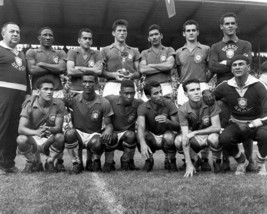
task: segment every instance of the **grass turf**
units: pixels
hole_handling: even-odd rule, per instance
[[[230,173],[216,175],[211,172],[202,172],[192,178],[185,179],[183,176],[184,172],[170,173],[163,169],[163,164],[164,156],[162,152],[155,153],[155,165],[152,171],[148,173],[143,171],[125,172],[119,170],[108,174],[100,173],[92,173],[86,172],[79,175],[71,175],[67,172],[63,173],[49,174],[45,173],[23,174],[11,174],[0,177],[0,213],[70,213],[160,213],[253,213],[267,213],[267,177],[261,177],[254,173],[248,173],[244,176],[234,176],[233,171]],[[112,202],[114,206],[120,205],[123,207],[122,212],[111,209],[106,197],[115,197]],[[23,157],[19,155],[15,160],[19,169],[23,169],[25,161]],[[71,162],[67,153],[64,156],[66,168],[69,170],[71,166]],[[140,154],[136,154],[136,165],[142,167],[144,160],[142,160]],[[121,152],[116,152],[117,169],[118,168]],[[102,192],[97,184],[96,178],[98,183],[103,184],[102,189],[110,194],[106,195]],[[177,164],[181,164],[180,157]],[[235,169],[235,164],[232,164],[232,168]]]

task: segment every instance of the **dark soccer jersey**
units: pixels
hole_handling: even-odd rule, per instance
[[[214,94],[217,100],[224,99],[229,106],[233,117],[239,120],[252,120],[261,117],[267,117],[267,92],[265,86],[257,79],[250,75],[243,89],[239,89],[236,84],[234,78],[230,79],[219,84],[215,90]]]
[[[109,95],[104,98],[108,99],[112,107],[114,113],[115,114],[111,116],[113,127],[115,132],[120,132],[128,130],[130,130],[134,131],[135,129],[135,124],[137,117],[137,110],[139,106],[139,105],[143,103],[143,101],[139,99],[134,99],[132,105],[128,106],[124,106],[122,103],[120,96],[116,95]]]
[[[176,115],[178,110],[174,103],[168,99],[164,98],[163,103],[164,104],[157,109],[154,109],[151,105],[152,100],[151,102],[150,100],[140,105],[138,109],[138,116],[144,116],[145,118],[145,124],[146,130],[151,132],[155,134],[156,135],[160,135],[164,134],[167,130],[170,130],[170,128],[167,124],[163,124],[156,122],[155,117],[159,115],[166,115],[169,120],[171,116],[172,116]]]

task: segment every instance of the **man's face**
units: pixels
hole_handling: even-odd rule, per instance
[[[151,88],[151,95],[147,97],[153,102],[160,105],[163,103],[163,96],[161,86],[157,86],[159,87],[155,87]]]
[[[239,77],[246,76],[249,74],[250,69],[250,65],[244,60],[237,60],[233,62],[232,65],[231,70],[232,68],[232,72],[235,77]]]
[[[45,47],[51,47],[54,41],[54,38],[52,30],[48,29],[44,29],[38,37],[38,41],[39,40],[41,45]]]
[[[120,92],[120,94],[124,104],[127,105],[131,105],[134,99],[135,93],[135,88],[131,87],[123,87]]]
[[[89,49],[91,46],[93,42],[92,34],[88,32],[82,32],[81,36],[82,37],[78,39],[78,43],[81,45],[79,46],[85,49]]]
[[[237,24],[235,17],[225,17],[224,19],[224,23],[221,25],[220,26],[221,30],[223,31],[224,35],[231,36],[236,34]]]
[[[82,85],[84,93],[88,94],[92,94],[95,90],[96,82],[94,76],[83,76],[82,81]]]
[[[150,31],[149,32],[148,41],[150,42],[152,46],[157,46],[161,44],[161,39],[162,41],[163,35],[158,31],[160,30],[155,29]]]
[[[14,48],[15,48],[15,47],[20,41],[20,30],[18,26],[14,24],[8,24],[2,33],[3,40],[9,47]]]
[[[185,37],[187,41],[196,41],[199,34],[199,30],[198,32],[196,25],[192,24],[190,25],[186,25],[185,27],[185,31],[183,32],[183,36]]]
[[[40,89],[38,89],[39,98],[40,96],[41,98],[42,99],[46,101],[51,101],[53,97],[54,89],[54,85],[51,83],[43,83]]]
[[[116,41],[122,43],[126,41],[127,35],[127,30],[126,26],[122,25],[120,25],[116,27],[115,31],[112,31],[112,35],[114,36]]]
[[[195,102],[199,102],[201,99],[201,95],[200,84],[198,83],[191,83],[187,85],[186,84],[187,92],[185,92],[185,94],[188,98],[190,101]]]

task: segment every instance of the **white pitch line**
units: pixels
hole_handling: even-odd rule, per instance
[[[97,187],[98,192],[100,196],[104,201],[106,203],[104,203],[111,214],[122,214],[126,212],[126,209],[116,200],[115,196],[111,192],[107,190],[105,181],[99,177],[97,173],[91,173],[94,182]]]

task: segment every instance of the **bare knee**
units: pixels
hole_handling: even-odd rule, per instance
[[[180,135],[177,135],[174,141],[175,146],[177,149],[179,153],[183,152],[182,137],[181,133]]]
[[[66,143],[72,143],[76,141],[77,139],[77,134],[75,129],[70,129],[66,131],[65,134],[65,139]]]
[[[27,136],[23,135],[19,135],[16,140],[17,142],[17,144],[19,151],[23,152],[28,151],[31,147],[32,146],[28,143],[28,139],[29,140]]]
[[[219,142],[219,134],[215,133],[213,133],[209,135],[207,139],[209,146],[213,147],[214,148],[218,148],[220,147]]]

